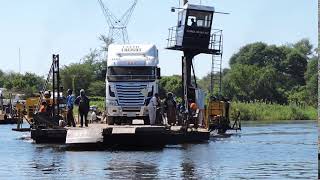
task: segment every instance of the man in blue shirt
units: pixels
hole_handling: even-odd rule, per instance
[[[68,95],[66,99],[67,103],[67,125],[70,126],[71,126],[71,123],[73,127],[76,127],[73,114],[73,109],[75,98],[73,94],[72,95],[72,90],[70,89],[69,88],[67,92],[68,94]]]

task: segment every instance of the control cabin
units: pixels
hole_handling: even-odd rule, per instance
[[[216,47],[215,45],[221,36],[222,35],[218,35],[218,39],[216,38],[218,34],[214,33],[212,35],[212,23],[214,11],[215,11],[214,7],[200,5],[186,4],[179,10],[178,15],[178,21],[177,26],[169,29],[168,48],[166,49],[179,50],[183,51],[187,50],[198,51],[198,53],[215,54],[220,53],[220,46]]]

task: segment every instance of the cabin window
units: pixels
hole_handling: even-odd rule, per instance
[[[209,28],[211,27],[212,17],[212,12],[201,11],[193,10],[189,10],[187,21],[187,25],[193,27],[202,27]]]
[[[186,17],[185,13],[186,15],[186,10],[182,10],[184,11],[180,11],[178,14],[178,27],[184,26],[185,24],[185,15]]]
[[[181,27],[182,23],[182,12],[179,12],[178,15],[178,27]]]
[[[155,69],[155,67],[139,66],[126,66],[128,67],[122,66],[116,66],[114,67],[108,67],[107,79],[110,81],[142,81],[155,80],[156,76]]]

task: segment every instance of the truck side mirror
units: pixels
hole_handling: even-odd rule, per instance
[[[161,68],[157,67],[157,79],[161,79]]]

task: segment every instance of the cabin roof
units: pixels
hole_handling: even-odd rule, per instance
[[[191,4],[188,4],[184,5],[183,9],[191,9],[196,10],[209,11],[213,12],[215,11],[214,7],[210,6],[197,5]]]

